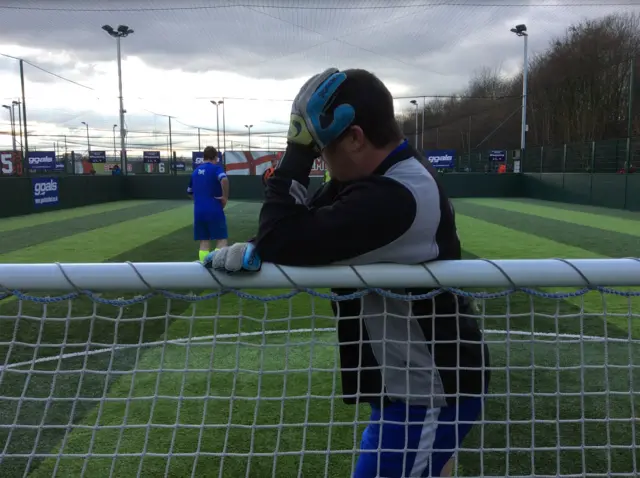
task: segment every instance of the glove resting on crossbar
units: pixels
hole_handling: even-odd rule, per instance
[[[211,269],[231,274],[242,272],[258,272],[261,268],[262,262],[256,251],[255,246],[250,243],[235,243],[233,245],[221,248],[210,253],[206,256],[203,262],[204,266]]]

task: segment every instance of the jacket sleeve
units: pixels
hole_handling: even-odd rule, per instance
[[[307,188],[295,180],[278,176],[277,172],[268,182],[265,201],[261,209],[258,234],[255,241],[257,252],[264,261],[293,266],[309,266],[326,265],[347,260],[377,249],[392,242],[404,234],[413,224],[417,208],[413,194],[402,185],[394,180],[380,176],[374,176],[345,185],[331,204],[315,207],[306,205]]]

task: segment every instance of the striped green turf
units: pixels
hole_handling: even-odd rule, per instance
[[[109,257],[145,243],[153,238],[158,237],[190,224],[192,220],[190,213],[191,205],[185,205],[171,210],[121,222],[79,233],[75,235],[58,239],[33,246],[29,246],[19,250],[0,255],[0,261],[9,262],[97,262],[102,261]]]
[[[588,205],[564,203],[528,198],[512,198],[510,199],[497,199],[497,201],[503,201],[507,203],[516,203],[528,205],[535,205],[561,209],[571,211],[589,213],[599,215],[605,218],[613,217],[617,217],[625,219],[640,220],[640,212],[609,208],[605,207]]]
[[[601,213],[570,210],[551,205],[547,206],[535,204],[529,204],[518,201],[511,201],[487,198],[480,198],[456,201],[459,207],[463,207],[468,204],[484,207],[492,213],[498,213],[502,211],[506,211],[539,217],[550,220],[556,220],[571,224],[616,232],[629,235],[640,236],[640,214],[634,213],[638,216],[634,220],[633,216],[626,218],[607,216]]]
[[[518,212],[465,202],[457,204],[455,211],[459,214],[485,221],[557,243],[592,252],[601,256],[611,257],[632,256],[636,254],[640,240],[640,236],[582,225],[572,224],[566,221],[542,217],[538,215],[525,214]],[[546,250],[550,256],[557,253],[552,247]],[[640,226],[640,220],[636,225]],[[503,242],[500,238],[497,242]]]
[[[561,243],[539,236],[509,228],[496,224],[458,214],[457,221],[460,235],[463,239],[465,249],[470,251],[481,257],[492,259],[507,258],[516,258],[529,259],[558,257],[567,259],[590,258],[602,258],[603,256],[593,251]],[[579,298],[566,299],[565,302],[581,307],[592,313],[599,314],[628,313],[630,303],[640,307],[640,300],[614,296],[608,296],[605,303],[600,294],[593,292]],[[610,315],[608,320],[610,324],[619,326],[618,336],[626,337],[628,333],[627,329],[628,317],[614,317]],[[592,321],[589,325],[591,329],[591,335],[602,335],[603,331],[601,321]],[[634,324],[634,330],[640,331],[640,324]],[[526,220],[518,223],[525,224]],[[609,333],[614,333],[610,328]]]
[[[0,327],[0,341],[6,342],[16,339],[25,344],[37,343],[38,336],[46,337],[50,343],[84,344],[89,340],[102,343],[136,343],[140,340],[146,342],[158,340],[169,327],[162,315],[167,313],[167,301],[157,297],[146,302],[125,308],[122,312],[111,306],[98,306],[95,310],[92,302],[84,298],[74,300],[71,310],[66,302],[51,304],[46,309],[36,304],[5,300],[0,305],[0,315],[15,316],[19,311],[23,316],[40,317],[64,317],[69,313],[74,317],[87,317],[94,313],[109,319],[93,321],[80,320],[73,323],[48,321],[35,328],[36,322],[23,320],[15,327]],[[108,226],[106,237],[111,241],[93,249],[91,257],[80,257],[64,247],[58,257],[61,262],[73,262],[78,260],[121,262],[125,261],[146,262],[171,260],[178,261],[189,261],[197,259],[196,248],[193,242],[191,205],[186,200],[178,216],[170,210],[150,220],[135,221],[126,229],[138,231],[132,235],[123,234],[119,241],[114,241]],[[104,377],[88,374],[81,379],[76,375],[61,375],[55,380],[56,396],[80,396],[90,399],[102,396],[104,387],[109,387],[116,377],[112,377],[105,381]],[[250,209],[233,214],[236,203],[228,205],[231,240],[245,240],[252,235],[256,210]],[[48,423],[67,423],[72,415],[74,422],[78,422],[94,408],[92,402],[78,402],[72,410],[70,404],[58,404],[45,412]],[[113,358],[107,354],[92,356],[90,366],[94,369],[131,370],[137,358],[137,353],[127,351],[116,354]],[[39,376],[29,381],[29,396],[47,396],[53,385],[51,377]],[[0,383],[0,396],[15,396],[15,391],[22,390],[26,383],[23,376],[12,376]],[[0,477],[22,476],[27,460],[7,460],[0,464]],[[12,449],[28,450],[36,438],[33,432],[23,430],[14,433],[11,440]],[[27,402],[22,407],[20,416],[37,422],[44,418],[45,411],[39,402]],[[34,357],[32,347],[15,345],[11,349],[11,362],[30,360]],[[39,438],[39,446],[45,451],[56,446],[63,435],[50,431]],[[68,345],[64,350],[40,348],[38,358],[74,352],[79,348]],[[174,301],[170,308],[171,315],[180,316],[191,306],[187,302]],[[0,405],[0,423],[3,415],[9,417],[17,413],[15,404]],[[115,329],[112,321],[119,317],[130,318],[151,317],[143,323],[138,320],[122,323]],[[64,360],[64,368],[75,369],[83,366],[84,358]],[[0,346],[0,364],[10,350],[5,346]],[[96,230],[96,237],[104,237],[103,230]],[[32,262],[40,262],[40,255],[36,255]],[[57,361],[47,367],[55,369]],[[114,250],[121,252],[112,256]]]
[[[250,331],[333,326],[327,301],[311,301],[302,294],[290,301],[263,302],[232,297],[193,304],[157,298],[123,309],[93,304],[86,299],[46,306],[8,301],[0,302],[0,319],[20,314],[34,318],[0,328],[0,342],[15,341],[11,350],[0,345],[0,364],[7,355],[10,361],[31,360],[39,336],[47,343],[67,343],[66,348],[38,348],[38,358],[81,350],[88,341],[106,343],[129,343]],[[568,257],[575,258],[637,255],[632,247],[640,229],[635,215],[602,209],[536,201],[455,200],[465,257],[510,258]],[[72,210],[0,221],[0,231],[12,231],[13,238],[28,237],[27,230],[48,231],[55,239],[40,243],[24,241],[23,247],[0,255],[1,262],[48,262],[196,260],[196,247],[192,240],[190,204],[176,205],[148,215],[126,220],[128,210],[159,203],[149,201],[125,204],[113,203],[108,208],[88,213]],[[612,317],[612,312],[638,311],[640,304],[618,297],[606,297],[607,320],[602,320],[605,305],[600,295],[562,301],[534,299],[521,293],[508,298],[486,301],[481,319],[484,328],[603,335],[626,337],[628,317]],[[53,388],[55,397],[124,397],[131,390],[132,378],[87,374],[58,375],[54,384],[50,375],[33,375],[27,386],[24,374],[9,374],[0,383],[0,396],[21,396],[26,385],[25,396],[48,396]],[[38,366],[41,371],[59,368],[125,371],[147,367],[175,368],[208,366],[210,350],[192,347],[188,363],[183,349],[167,349],[161,366],[159,349],[121,352],[49,362]],[[18,423],[78,423],[116,425],[122,422],[123,410],[118,405],[98,408],[89,400],[46,405],[36,401],[23,404]],[[118,433],[77,430],[62,444],[63,429],[42,434],[38,439],[40,451],[85,452],[91,442],[94,452],[112,452],[117,442],[121,451],[136,451],[145,441],[145,431]],[[193,394],[213,394],[204,375],[164,372],[158,390],[153,373],[135,378],[135,394],[176,396],[182,388]],[[510,434],[511,446],[530,447],[534,434],[537,446],[555,446],[556,428],[538,424],[535,433],[526,426],[512,425],[510,432],[494,424],[483,446],[505,447],[504,438]],[[501,367],[510,364],[555,367],[558,346],[537,344],[534,358],[531,346],[504,348],[492,347],[493,364]],[[173,439],[180,450],[191,451],[199,446],[211,450],[224,441],[224,433],[211,432],[201,442],[197,434],[183,429],[176,439],[171,429],[150,432],[149,451],[165,452]],[[504,457],[496,453],[485,455],[484,470],[473,455],[461,457],[466,474],[532,474],[530,454],[524,454],[506,470]],[[581,351],[571,345],[562,349],[563,360],[573,364],[588,361],[602,365],[604,352],[610,364],[629,364],[629,347],[590,345]],[[228,207],[229,226],[233,241],[247,240],[254,234],[260,205],[235,203]],[[600,417],[609,412],[629,417],[628,402],[614,397],[607,411],[600,400],[573,401],[565,398],[562,417],[584,407],[588,417]],[[337,406],[333,412],[327,409],[327,400],[311,401],[311,411],[289,409],[288,422],[299,422],[306,417],[321,423],[329,413],[347,423],[354,418],[352,407]],[[322,368],[334,360],[334,347],[300,347],[288,349],[287,367],[305,369],[311,352]],[[24,470],[42,464],[32,476],[50,476],[56,460],[13,459],[0,463],[0,477],[23,476]],[[203,406],[210,408],[210,421],[226,423],[228,402],[203,404],[191,401],[182,404],[180,422],[202,419]],[[527,391],[534,377],[523,370],[507,379],[504,372],[495,371],[492,391]],[[249,369],[260,363],[273,370],[283,370],[279,354],[252,355],[246,350],[240,357]],[[12,434],[8,451],[21,452],[32,449],[36,433],[22,428]],[[176,401],[160,400],[153,413],[153,423],[175,422]],[[255,412],[252,402],[236,402],[233,423],[253,424]],[[130,423],[146,423],[151,417],[147,402],[133,402],[127,414]],[[353,428],[336,428],[329,432],[334,447],[350,448]],[[235,365],[236,346],[218,346],[216,368]],[[511,400],[512,420],[531,418],[529,398]],[[307,456],[303,466],[305,477],[323,474],[324,456]],[[174,458],[169,467],[171,476],[191,476],[193,460]],[[255,375],[240,374],[240,381],[234,385],[236,394],[256,394]],[[164,475],[166,459],[147,459],[141,469],[145,476]],[[102,477],[110,471],[111,460],[92,459],[85,475]],[[246,452],[250,436],[244,430],[231,433],[231,452]],[[308,377],[304,374],[288,379],[287,394],[305,394]],[[307,435],[305,449],[326,449],[326,434],[311,430]],[[122,458],[116,466],[116,476],[136,474],[140,460]],[[272,459],[252,459],[252,476],[271,476]],[[279,421],[279,401],[276,406],[261,405],[260,424]],[[301,435],[290,430],[281,436],[281,448],[300,449]],[[297,476],[295,457],[279,459],[278,475]],[[556,474],[554,458],[538,457],[535,474]],[[11,422],[17,411],[15,402],[0,403],[0,423]],[[219,459],[200,459],[196,474],[218,473]],[[262,394],[282,394],[281,380],[262,378]],[[504,419],[505,400],[498,398],[488,410],[488,420]],[[605,457],[596,451],[588,455],[587,471],[601,472]],[[227,458],[224,471],[243,476],[246,460]],[[340,476],[350,460],[338,455],[330,460],[331,475]],[[555,391],[555,373],[549,382],[541,369],[536,376],[538,390]],[[255,451],[279,438],[272,433],[257,432]],[[60,463],[58,475],[79,476],[80,470],[70,461]],[[565,386],[580,390],[583,386],[577,373],[562,376]],[[624,443],[630,435],[629,427],[619,423],[612,439]],[[561,435],[569,442],[581,433],[570,424],[563,424]],[[221,374],[215,386],[221,396],[231,393],[230,383]],[[625,391],[627,372],[609,378],[611,386]],[[557,409],[545,403],[536,405],[536,417],[549,410],[553,421]],[[587,425],[588,436],[606,436],[607,431],[599,425]],[[624,470],[629,456],[618,452],[613,470]],[[572,472],[581,464],[567,454],[562,465]],[[581,307],[596,315],[580,324],[576,317]],[[319,383],[313,393],[331,393],[332,385]],[[590,371],[590,382],[597,386],[603,382],[596,371]],[[55,321],[50,318],[69,316],[78,319]],[[252,291],[261,294],[275,294],[283,291]],[[6,442],[6,432],[0,431],[0,442]],[[118,211],[123,222],[112,222]],[[566,319],[558,318],[560,314],[574,314]],[[80,217],[90,226],[82,227]],[[477,433],[470,442],[478,443]],[[278,344],[277,337],[267,343]]]
[[[26,215],[7,218],[0,218],[0,231],[7,231],[25,228],[38,225],[86,216],[90,216],[104,212],[115,211],[149,203],[156,201],[148,200],[128,200],[126,201],[110,202],[106,203],[75,208]]]
[[[137,220],[150,215],[160,213],[184,205],[184,201],[154,201],[124,208],[66,219],[61,219],[55,222],[50,222],[2,232],[2,240],[0,244],[0,254],[4,254],[42,243],[73,236],[85,232],[132,220]]]

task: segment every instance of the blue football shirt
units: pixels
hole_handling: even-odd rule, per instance
[[[221,214],[223,211],[222,204],[218,198],[222,196],[222,192],[221,179],[228,177],[220,165],[211,163],[205,163],[198,166],[193,172],[191,176],[188,189],[188,193],[192,194],[194,199],[194,216]]]

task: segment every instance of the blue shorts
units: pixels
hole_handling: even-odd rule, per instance
[[[213,217],[197,218],[194,219],[194,241],[215,240],[220,240],[228,238],[226,219],[224,215],[217,215]]]
[[[403,403],[397,402],[382,408],[372,407],[371,421],[381,423],[370,423],[364,431],[361,444],[361,452],[356,467],[354,478],[373,478],[378,476],[388,478],[415,477],[439,477],[443,468],[453,455],[478,418],[482,409],[483,399],[478,396],[461,400],[457,406],[430,408],[415,406],[408,407]],[[398,450],[396,451],[377,451],[379,450]]]

